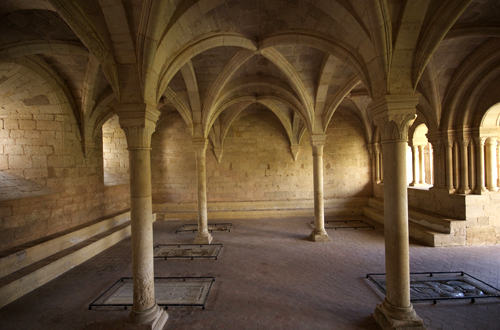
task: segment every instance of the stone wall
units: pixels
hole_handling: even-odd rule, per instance
[[[446,189],[422,189],[408,188],[408,198],[409,206],[433,213],[440,214],[446,218],[466,221],[466,245],[472,246],[477,245],[500,244],[500,212],[500,194],[496,193],[481,195],[467,195],[449,194]]]
[[[84,157],[81,145],[79,129],[72,113],[59,106],[56,98],[47,84],[37,76],[25,70],[19,73],[16,81],[20,88],[7,91],[2,96],[0,115],[0,251],[36,239],[109,215],[125,211],[129,208],[129,187],[106,188],[103,182],[103,158],[101,136],[96,143],[96,148]]]
[[[229,202],[287,200],[309,200],[313,198],[312,157],[308,136],[303,137],[297,161],[293,160],[287,135],[279,120],[269,111],[263,110],[239,118],[231,126],[225,140],[221,164],[217,163],[211,147],[207,147],[207,195],[209,202]],[[190,131],[179,114],[171,113],[160,121],[152,139],[152,161],[153,203],[157,204],[170,202],[187,203],[196,201],[196,166]],[[324,150],[324,180],[325,198],[372,196],[370,161],[362,128],[355,118],[340,109],[334,116],[327,132],[328,137]]]

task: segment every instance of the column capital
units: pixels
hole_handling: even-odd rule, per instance
[[[472,139],[466,138],[464,138],[458,141],[460,145],[460,146],[465,147],[467,147],[469,144],[471,140]]]
[[[476,145],[480,146],[485,145],[485,144],[487,137],[475,137],[474,140],[476,144]]]
[[[436,149],[444,145],[443,140],[440,138],[436,138],[430,139],[428,138],[429,143],[433,146],[434,149]]]
[[[497,144],[498,137],[487,137],[486,141],[485,142],[486,145],[492,145],[496,146]]]
[[[203,137],[193,137],[192,140],[192,144],[197,158],[206,156],[206,151],[208,143],[208,139],[207,139]]]
[[[160,113],[160,112],[150,105],[143,103],[138,104],[120,104],[114,107],[114,109],[119,118],[119,122],[126,135],[128,145],[128,149],[150,149],[151,145],[151,136],[155,129]]]
[[[326,141],[327,135],[323,134],[312,134],[314,135],[310,135],[310,145],[313,146],[324,146]]]
[[[386,95],[370,104],[369,108],[373,115],[373,122],[379,127],[383,141],[393,140],[408,141],[408,130],[416,115],[416,106],[420,97],[420,94],[404,94],[402,95]]]
[[[454,138],[448,136],[444,138],[444,143],[446,147],[453,147],[455,140]]]

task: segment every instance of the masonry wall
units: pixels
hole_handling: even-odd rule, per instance
[[[24,115],[19,118],[9,116],[4,129],[0,131],[3,136],[3,157],[7,159],[7,168],[3,167],[0,177],[4,180],[0,181],[0,250],[5,249],[73,227],[95,219],[125,211],[129,208],[129,186],[104,187],[101,142],[96,143],[97,148],[84,158],[78,137],[76,124],[65,122],[63,116],[52,115],[49,119],[47,114],[39,116],[35,114],[28,120]],[[26,138],[27,131],[21,129],[27,122],[33,125],[32,133],[39,132],[39,138]],[[40,138],[43,136],[50,136],[50,138]],[[24,134],[22,138],[15,137]]]
[[[467,195],[449,194],[446,189],[432,189],[427,190],[408,188],[408,200],[409,206],[433,213],[440,214],[446,218],[466,221],[466,245],[477,245],[500,244],[500,219],[498,215],[500,212],[500,194],[472,195]]]
[[[231,126],[224,143],[224,149],[221,163],[217,163],[211,147],[207,148],[207,197],[209,202],[274,201],[313,199],[312,154],[308,136],[304,136],[297,161],[293,160],[286,132],[279,121],[270,111],[263,111],[238,118]],[[161,120],[152,138],[152,163],[153,203],[164,203],[171,202],[184,203],[196,201],[196,166],[190,131],[179,114],[172,113]],[[355,118],[340,109],[334,116],[327,132],[328,138],[324,150],[324,186],[326,199],[341,197],[364,197],[372,194],[370,161],[362,128]]]
[[[46,84],[37,77],[31,74],[25,78],[20,74],[18,90],[7,91],[4,95],[0,124],[0,251],[18,245],[100,218],[125,211],[129,208],[129,186],[105,187],[103,180],[103,157],[101,136],[96,143],[96,148],[84,157],[80,141],[78,126],[70,113],[59,107],[56,99]]]

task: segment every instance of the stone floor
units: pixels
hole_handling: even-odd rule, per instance
[[[309,223],[311,219],[295,218],[286,220],[234,220],[231,232],[214,232],[214,243],[225,244],[217,260],[155,260],[155,276],[214,276],[216,280],[204,310],[197,308],[170,308],[166,329],[379,329],[371,315],[376,305],[384,297],[365,277],[366,273],[384,272],[384,254],[383,233],[381,229],[357,229],[329,230],[331,243],[314,243],[305,239],[311,230]],[[121,329],[128,312],[121,309],[109,310],[88,310],[88,304],[121,276],[131,276],[130,239],[127,239],[0,310],[0,329],[93,329]],[[411,244],[411,271],[464,271],[500,288],[500,246],[456,248],[432,248]],[[415,304],[416,311],[423,319],[428,329],[500,329],[500,299],[480,300],[473,304],[466,301]],[[192,243],[194,233],[173,233],[186,221],[155,222],[154,229],[155,244]]]

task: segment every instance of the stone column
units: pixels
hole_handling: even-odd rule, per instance
[[[446,162],[445,160],[444,145],[442,140],[438,133],[428,134],[428,139],[432,146],[432,154],[431,161],[433,182],[433,189],[444,189],[446,186],[446,165],[445,167]]]
[[[425,174],[424,151],[424,147],[423,145],[419,145],[418,148],[419,168],[419,184],[423,185],[424,183],[425,185]]]
[[[470,193],[474,193],[473,192],[476,187],[476,152],[475,147],[473,142],[471,141],[469,145],[469,156],[468,161],[469,167],[468,165],[469,171],[469,183]]]
[[[310,143],[312,148],[313,160],[314,194],[314,209],[315,227],[310,235],[310,239],[315,242],[328,242],[330,239],[324,227],[324,204],[323,181],[323,149],[327,135],[310,135]]]
[[[497,177],[497,187],[500,187],[500,145],[498,142],[497,144]]]
[[[497,139],[489,137],[486,141],[485,145],[486,163],[486,188],[491,192],[498,191],[497,182],[495,176],[497,171],[496,160],[496,155]]]
[[[380,183],[381,182],[381,178],[380,173],[381,173],[380,164],[380,147],[381,149],[380,143],[376,143],[374,144],[375,158],[375,177],[376,183]]]
[[[464,139],[459,142],[461,149],[460,155],[461,157],[461,161],[460,168],[461,172],[460,181],[460,188],[458,192],[460,194],[466,194],[470,193],[469,183],[468,176],[468,151],[469,139]]]
[[[380,167],[380,182],[383,183],[384,181],[384,168],[383,161],[384,157],[383,152],[383,148],[381,148],[380,159],[380,163],[379,161]]]
[[[194,138],[192,140],[196,158],[198,202],[198,232],[194,241],[195,244],[210,244],[213,239],[212,235],[208,231],[207,203],[206,184],[206,152],[208,139],[202,137]]]
[[[456,146],[454,144],[453,155],[453,171],[454,175],[453,179],[454,185],[456,191],[459,191],[460,185],[460,159],[459,161],[460,156],[459,153],[458,142]]]
[[[453,149],[453,144],[454,146],[453,140],[447,139],[445,143],[446,149],[445,159],[446,175],[446,187],[449,191],[450,193],[454,191],[455,190],[454,183],[454,168],[453,164],[454,160]]]
[[[129,321],[133,324],[150,326],[154,329],[162,329],[168,317],[166,311],[158,306],[155,301],[154,288],[153,241],[153,221],[151,187],[151,169],[150,160],[151,136],[154,131],[159,115],[159,111],[144,104],[125,104],[116,108],[122,128],[126,133],[129,154],[130,170],[130,199],[132,251],[133,297],[133,308],[129,315]]]
[[[419,163],[418,160],[418,146],[414,145],[411,145],[412,159],[412,182],[408,185],[413,186],[419,185],[418,184],[418,177],[417,164]]]
[[[384,157],[384,214],[385,246],[386,278],[386,297],[382,304],[377,305],[374,316],[383,329],[425,329],[422,320],[416,314],[410,301],[409,270],[408,202],[407,200],[406,151],[408,136],[408,129],[416,113],[415,107],[418,102],[419,95],[387,95],[383,98],[373,102],[370,106],[375,123],[380,129],[382,137],[382,145]]]
[[[488,191],[485,186],[485,169],[484,150],[486,138],[482,137],[478,137],[474,139],[476,144],[476,187],[474,193],[477,194],[482,194]]]
[[[434,148],[431,146],[433,145],[428,145],[429,169],[428,171],[429,173],[428,177],[427,175],[425,176],[428,180],[428,182],[430,185],[434,185]]]

